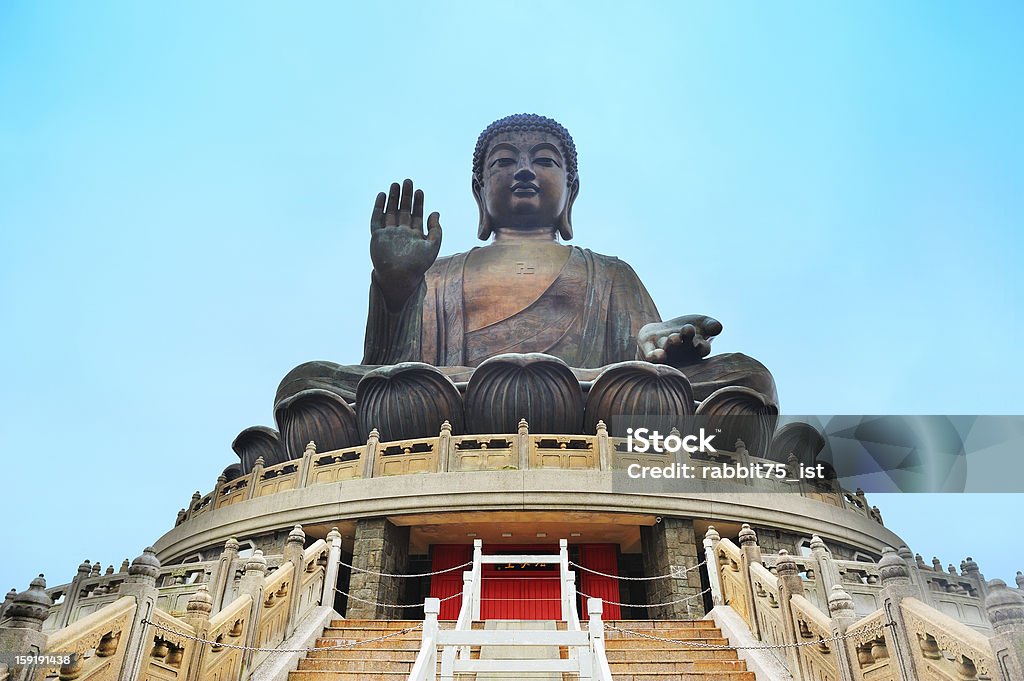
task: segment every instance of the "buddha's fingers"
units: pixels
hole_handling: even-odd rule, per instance
[[[723,329],[723,325],[717,320],[711,317],[705,316],[702,321],[702,332],[704,336],[709,338],[720,334]]]
[[[433,212],[428,216],[427,225],[427,232],[426,239],[434,245],[434,251],[435,255],[439,251],[442,239],[442,229],[439,220],[439,212]]]
[[[400,198],[401,186],[397,183],[392,183],[389,192],[384,218],[384,227],[395,227],[398,223],[398,209]]]
[[[384,207],[386,199],[386,194],[383,192],[379,192],[377,196],[371,216],[370,227],[372,232],[383,228],[384,224]]]
[[[407,178],[403,182],[398,217],[398,224],[402,226],[411,227],[411,212],[413,200],[414,188],[412,180]]]
[[[422,190],[416,190],[412,206],[412,211],[411,228],[416,232],[422,236],[424,195]]]

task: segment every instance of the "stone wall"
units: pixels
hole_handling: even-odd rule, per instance
[[[640,527],[645,576],[675,574],[686,568],[692,568],[700,562],[692,519],[666,517],[653,526]],[[655,619],[683,619],[702,616],[704,612],[703,600],[698,594],[702,591],[700,570],[692,569],[682,578],[669,578],[646,581],[647,603],[665,603],[691,597],[691,601],[648,608],[648,617]]]
[[[373,573],[404,574],[409,573],[409,528],[395,526],[387,518],[377,517],[357,521],[354,540],[353,565],[356,569],[352,570],[348,592],[353,598],[349,598],[346,615],[350,619],[400,619],[404,617],[403,610],[364,602],[369,601],[379,604],[406,604],[403,578],[386,577]]]

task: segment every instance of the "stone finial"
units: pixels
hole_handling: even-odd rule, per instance
[[[529,424],[525,418],[521,418],[518,423],[518,427],[517,432],[520,435],[525,435],[529,434]]]
[[[675,426],[673,426],[670,430],[670,435],[675,435],[673,436],[680,437],[681,433],[679,429]]]
[[[95,561],[92,565],[92,569],[89,576],[100,576],[102,567],[100,561]]]
[[[895,550],[890,547],[884,547],[883,554],[878,564],[879,572],[883,586],[894,585],[906,585],[910,583],[909,568]]]
[[[809,543],[809,548],[814,551],[828,552],[827,546],[821,538],[817,535],[813,535]]]
[[[927,566],[924,560],[922,555],[920,553],[916,553],[914,557],[917,565],[919,569],[927,569]]]
[[[118,571],[119,574],[127,574],[130,566],[130,562],[126,557],[122,562]]]
[[[330,531],[327,536],[328,543],[332,542],[336,539],[341,539],[342,537],[340,531],[337,527],[333,527]]]
[[[259,456],[254,463],[254,468],[261,468],[265,467],[265,460],[263,456]]]
[[[246,560],[244,569],[245,573],[254,572],[265,574],[268,569],[267,561],[262,550],[256,549],[253,554]]]
[[[794,558],[784,549],[779,552],[775,567],[777,575],[781,578],[786,577],[796,577],[799,573],[799,567]]]
[[[223,474],[218,475],[216,482],[216,488],[218,489],[222,486],[227,482],[227,476]]]
[[[229,539],[225,541],[224,547],[224,551],[229,552],[237,553],[240,549],[240,545],[237,539],[233,537],[229,537]]]
[[[291,544],[296,544],[300,547],[304,546],[306,536],[302,528],[302,526],[297,524],[293,527],[286,540],[286,545]]]
[[[128,569],[128,573],[130,577],[134,577],[140,580],[150,580],[154,583],[160,572],[161,564],[152,547],[146,547],[141,555],[134,559]]]
[[[965,575],[980,573],[980,568],[977,562],[972,557],[968,556],[961,564],[961,573]]]
[[[202,498],[202,496],[199,490],[196,490],[193,494],[191,498],[193,503],[197,502],[198,501]]]
[[[741,439],[737,439],[734,445],[737,452],[746,450],[745,442]]]
[[[713,526],[709,526],[705,534],[705,538],[713,543],[720,541],[721,537],[717,530]]]
[[[379,430],[376,428],[372,428],[368,435],[368,443],[372,441],[379,442],[380,436]]]
[[[845,591],[841,585],[837,584],[833,586],[828,598],[828,608],[829,612],[832,617],[844,617],[855,618],[856,616],[854,601],[849,593]]]
[[[756,545],[758,540],[756,533],[751,527],[750,525],[745,523],[742,526],[738,536],[741,546],[752,545]]]
[[[1024,596],[1009,588],[1004,581],[997,579],[988,582],[988,591],[985,601],[985,606],[989,620],[997,634],[1010,633],[1024,625]]]
[[[912,551],[907,546],[903,545],[898,548],[897,552],[903,560],[909,564],[914,561],[914,555]]]
[[[607,426],[603,420],[598,420],[596,427],[596,435],[601,436],[607,436],[608,432],[607,430]]]
[[[177,525],[184,521],[187,515],[187,510],[183,508],[178,511],[176,519],[176,525]]]
[[[304,451],[304,455],[314,456],[317,452],[317,447],[315,441],[310,440],[306,445]]]
[[[114,574],[114,569],[113,565],[109,565],[106,570],[104,574],[108,576]]]
[[[951,563],[949,563],[947,568],[948,574],[956,576],[958,573],[956,567]]]
[[[77,571],[79,576],[83,578],[89,576],[92,569],[91,562],[88,560],[84,560],[78,567]]]
[[[939,558],[933,556],[932,563],[932,569],[936,572],[944,572]]]
[[[43,624],[49,615],[53,602],[49,595],[45,592],[46,582],[44,577],[41,573],[37,578],[33,579],[28,589],[13,596],[4,613],[6,619],[4,627],[13,628],[29,629],[41,632]]]
[[[1018,571],[1016,574],[1015,580],[1017,584],[1018,588],[1024,590],[1024,572]]]
[[[442,422],[441,426],[440,433],[443,436],[447,435],[450,436],[452,432],[452,424],[447,419]]]
[[[209,619],[212,612],[213,599],[209,592],[206,584],[202,584],[196,592],[192,596],[187,603],[186,610],[189,618],[204,619]]]

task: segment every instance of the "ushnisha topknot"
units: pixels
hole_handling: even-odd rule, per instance
[[[473,176],[480,183],[483,178],[483,165],[490,142],[497,134],[507,132],[525,132],[540,131],[549,133],[558,138],[566,164],[567,181],[571,184],[577,177],[577,154],[574,142],[568,130],[555,120],[536,114],[523,113],[508,116],[495,121],[485,128],[478,138],[473,156]]]

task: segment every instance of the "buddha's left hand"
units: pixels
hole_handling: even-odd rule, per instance
[[[636,337],[642,358],[649,362],[680,366],[694,363],[710,354],[712,338],[721,333],[723,327],[719,321],[705,315],[686,315],[668,321],[651,323],[642,327]]]

